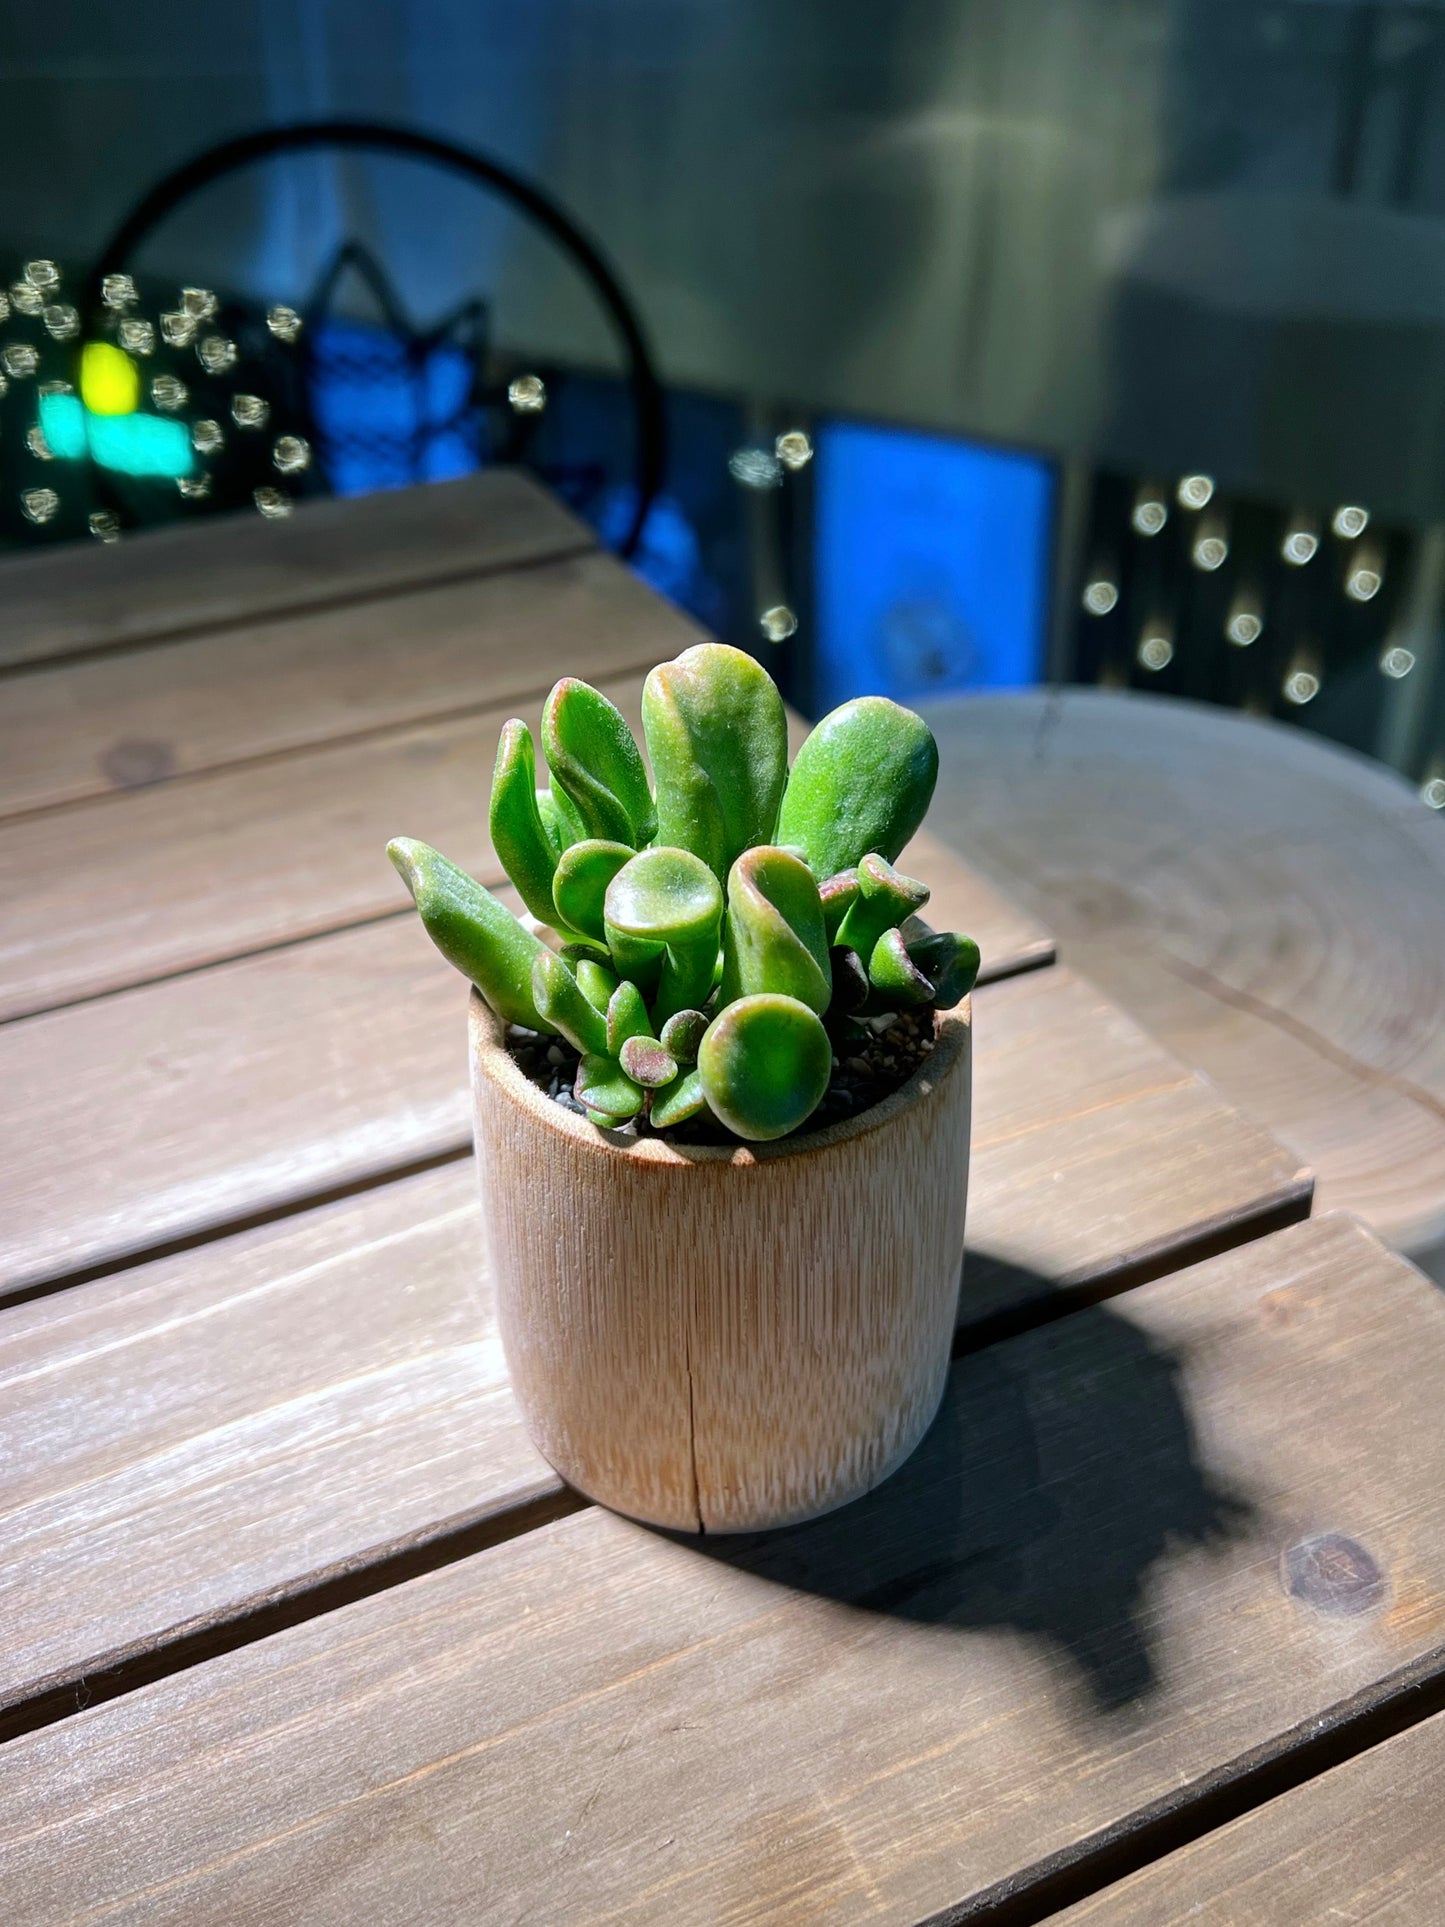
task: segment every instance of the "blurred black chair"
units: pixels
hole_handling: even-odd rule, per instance
[[[231,301],[187,319],[183,308],[163,317],[156,347],[186,356],[188,418],[206,464],[204,500],[229,507],[253,497],[265,511],[284,513],[292,494],[354,488],[358,459],[379,463],[391,482],[424,479],[436,443],[448,441],[455,463],[526,462],[538,433],[543,395],[553,408],[568,379],[561,368],[495,371],[487,304],[474,298],[429,327],[411,318],[381,263],[354,240],[339,248],[298,310],[265,310]],[[145,194],[99,251],[80,298],[85,339],[125,343],[125,280],[144,240],[181,203],[213,182],[258,160],[315,149],[361,149],[428,162],[499,194],[535,222],[575,262],[607,314],[625,356],[632,422],[629,513],[618,544],[622,555],[634,554],[667,464],[663,394],[636,311],[596,246],[549,196],[486,155],[412,130],[361,121],[327,120],[265,129],[209,148],[167,175]],[[595,462],[534,466],[583,513],[596,505],[614,464],[610,453]],[[144,517],[144,491],[125,478],[97,467],[93,480],[102,511],[123,526]],[[349,276],[361,281],[383,325],[367,331],[336,314],[336,296]],[[386,407],[346,410],[346,397],[364,394],[369,379],[375,389],[398,382],[411,394],[411,412],[388,421]],[[450,394],[437,397],[439,356]]]

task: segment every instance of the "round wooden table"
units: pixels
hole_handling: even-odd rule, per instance
[[[941,778],[930,826],[1052,928],[1062,957],[1105,988],[1181,1058],[1201,1071],[1315,1169],[1318,1210],[1343,1205],[1438,1273],[1445,1258],[1445,822],[1394,772],[1299,730],[1165,697],[1069,689],[950,700],[925,709],[941,748]]]

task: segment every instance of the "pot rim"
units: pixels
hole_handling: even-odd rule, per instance
[[[537,1119],[592,1154],[665,1167],[727,1164],[742,1167],[820,1152],[889,1125],[913,1107],[936,1095],[964,1058],[971,1039],[971,996],[949,1012],[934,1011],[935,1049],[904,1084],[863,1113],[810,1133],[762,1143],[728,1145],[677,1145],[655,1136],[637,1138],[601,1128],[545,1094],[516,1064],[505,1044],[507,1026],[473,987],[469,1007],[469,1033],[472,1061],[490,1085]]]

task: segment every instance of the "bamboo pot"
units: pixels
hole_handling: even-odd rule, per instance
[[[470,1018],[475,1136],[489,1256],[512,1385],[536,1447],[570,1485],[607,1506],[653,1524],[693,1531],[735,1532],[797,1523],[853,1500],[889,1476],[916,1447],[940,1405],[949,1363],[963,1256],[971,1097],[970,1006],[937,1017],[935,1051],[904,1087],[856,1119],[773,1145],[687,1148],[605,1132],[545,1096],[514,1063],[503,1044],[505,1026],[474,992]]]

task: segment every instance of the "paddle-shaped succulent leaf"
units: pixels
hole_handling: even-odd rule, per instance
[[[931,801],[938,770],[937,747],[929,727],[916,714],[883,697],[861,697],[836,708],[813,729],[799,753],[787,783],[776,830],[776,842],[803,847],[816,877],[825,879],[858,864],[866,854],[875,853],[892,863],[918,828]]]
[[[387,845],[387,854],[410,891],[429,936],[445,958],[475,984],[493,1010],[507,1021],[549,1032],[554,1028],[538,1010],[532,995],[532,967],[537,954],[551,954],[536,936],[521,926],[509,910],[495,896],[429,846],[410,838],[395,838]]]
[[[661,1028],[660,1040],[666,1049],[681,1063],[695,1063],[702,1037],[705,1033],[709,1019],[704,1011],[684,1008],[668,1018]]]
[[[915,968],[927,978],[931,986],[930,1002],[938,1009],[952,1009],[970,993],[976,983],[981,961],[979,947],[973,939],[953,932],[929,932],[923,936],[907,938],[908,955]]]
[[[663,960],[653,1013],[660,1024],[677,1011],[698,1006],[709,996],[717,956],[724,897],[715,876],[700,858],[684,849],[661,846],[640,853],[616,873],[606,892],[605,919],[608,943],[619,963],[631,950],[644,965],[661,951]]]
[[[858,897],[860,888],[857,868],[850,868],[820,882],[819,893],[830,943],[836,942],[842,922]]]
[[[720,1006],[747,995],[771,990],[799,999],[820,1015],[827,1010],[831,995],[832,975],[823,909],[816,881],[806,863],[776,847],[764,845],[746,851],[734,864],[728,880]]]
[[[574,1082],[574,1095],[593,1117],[593,1121],[613,1125],[628,1121],[642,1110],[645,1100],[645,1091],[631,1079],[614,1059],[604,1054],[587,1054],[582,1057]]]
[[[806,1120],[822,1098],[831,1076],[832,1048],[819,1016],[806,1004],[788,995],[767,992],[743,997],[722,1010],[709,1027],[699,1050],[698,1074],[709,1109],[736,1135],[750,1141],[767,1141],[787,1135]]]
[[[877,855],[864,855],[857,869],[858,893],[837,931],[836,942],[855,951],[866,960],[882,934],[917,913],[927,902],[930,894],[926,885],[899,872]]]
[[[706,1107],[706,1099],[699,1072],[694,1069],[682,1074],[669,1086],[655,1094],[649,1113],[654,1128],[661,1130],[670,1128],[700,1114]]]
[[[560,793],[554,794],[549,788],[539,788],[536,793],[538,812],[544,828],[558,858],[575,842],[585,838],[586,832],[579,817]]]
[[[645,1036],[633,1036],[624,1042],[619,1053],[619,1062],[623,1071],[644,1089],[655,1090],[671,1084],[678,1075],[680,1065],[658,1040]]]
[[[787,723],[781,697],[766,672],[746,653],[721,643],[700,644],[649,673],[644,688],[641,716],[656,786],[657,833],[660,841],[695,853],[724,882],[736,858],[751,846],[771,842],[787,775]]]
[[[585,839],[572,844],[558,860],[550,885],[558,914],[567,926],[600,943],[605,943],[604,907],[607,888],[615,874],[634,854],[627,845],[600,839]]]
[[[602,693],[576,678],[564,678],[554,686],[543,711],[542,742],[554,789],[564,797],[589,837],[621,843],[638,850],[653,839],[655,815],[641,754],[624,717]]]
[[[495,852],[531,914],[544,924],[556,925],[558,914],[551,889],[559,851],[540,814],[535,777],[535,755],[531,731],[523,721],[514,718],[504,724],[499,743],[490,798],[489,827]]]
[[[604,1053],[607,1049],[607,1022],[586,996],[566,962],[543,944],[532,963],[532,991],[534,1004],[549,1028],[564,1035],[580,1053]]]
[[[892,866],[931,797],[937,754],[923,721],[884,699],[867,698],[834,711],[807,740],[789,779],[785,711],[772,681],[751,657],[720,644],[703,644],[651,672],[642,714],[657,783],[655,803],[639,750],[621,713],[598,691],[572,678],[554,686],[540,729],[552,787],[538,787],[539,761],[528,725],[514,718],[503,727],[488,812],[494,847],[532,915],[524,926],[498,899],[425,845],[399,838],[388,849],[437,945],[506,1021],[563,1039],[578,1052],[574,1096],[598,1127],[669,1130],[693,1120],[760,1142],[797,1130],[822,1100],[834,1060],[871,1048],[869,1029],[901,1009],[949,1008],[966,996],[978,973],[978,948],[966,937],[932,931],[915,916],[929,892]],[[555,1045],[544,1053],[549,1067],[567,1059]]]

